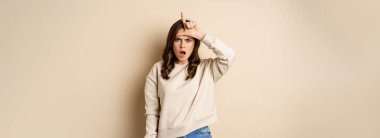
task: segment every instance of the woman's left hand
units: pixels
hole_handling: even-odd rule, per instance
[[[204,38],[205,34],[205,33],[200,30],[195,21],[186,21],[184,17],[183,12],[181,12],[181,19],[183,23],[185,32],[179,33],[177,34],[178,36],[183,35],[193,37],[199,40],[202,40]]]

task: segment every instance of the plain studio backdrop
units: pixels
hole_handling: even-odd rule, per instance
[[[216,85],[216,93],[219,122],[210,126],[215,138],[380,138],[380,130],[380,1],[372,0],[315,0],[311,1],[293,0],[274,0],[250,1],[246,0],[192,1],[168,1],[54,0],[1,0],[0,6],[0,138],[142,138],[145,132],[144,85],[146,75],[153,64],[160,60],[169,28],[180,16],[180,11],[184,11],[185,16],[196,21],[204,31],[220,39],[234,49],[237,55],[235,62],[227,73]],[[202,58],[214,57],[213,53],[202,44],[200,52]]]

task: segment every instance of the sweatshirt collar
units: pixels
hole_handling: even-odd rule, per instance
[[[186,60],[186,62],[182,63],[178,62],[175,62],[176,65],[187,65],[188,64],[188,60]]]

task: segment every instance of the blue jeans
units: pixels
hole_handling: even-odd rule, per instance
[[[209,126],[204,126],[206,127],[203,127],[193,131],[190,133],[182,137],[178,137],[181,138],[212,138],[210,130],[208,127]]]

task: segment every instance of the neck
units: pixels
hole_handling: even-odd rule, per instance
[[[177,60],[176,63],[179,64],[187,64],[188,62],[188,60],[181,61]]]

